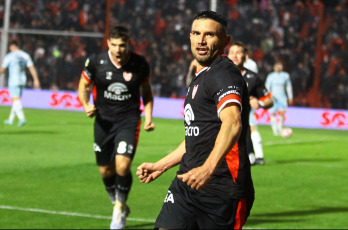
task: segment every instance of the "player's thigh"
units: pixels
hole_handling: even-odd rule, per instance
[[[194,212],[197,216],[198,226],[201,229],[233,229],[239,226],[240,228],[245,224],[246,220],[250,213],[251,206],[250,205],[250,199],[233,199],[221,196],[214,194],[202,193],[197,206],[197,210]]]
[[[283,98],[281,98],[278,102],[278,110],[283,111],[285,111],[288,105],[287,98],[285,97]]]
[[[252,126],[256,126],[257,123],[256,122],[255,114],[256,110],[255,109],[251,109],[250,111],[249,118],[249,125]]]
[[[97,165],[102,166],[107,166],[111,164],[114,164],[114,139],[116,134],[117,128],[111,123],[101,119],[97,116],[94,123],[94,145],[93,145],[96,158]]]
[[[114,150],[116,155],[120,155],[133,159],[133,158],[135,154],[138,141],[139,138],[140,126],[141,121],[139,119],[133,118],[132,119],[128,119],[120,124],[116,135],[114,141]]]
[[[161,210],[156,220],[155,228],[174,229],[193,229],[197,228],[195,220],[193,213],[191,200],[190,195],[189,187],[179,180],[176,177],[172,182],[171,186],[169,187],[168,192],[166,196]]]
[[[19,98],[17,99],[21,98],[23,91],[24,87],[22,86],[18,86],[19,85],[15,86],[9,86],[9,91],[11,99],[12,98],[17,98],[15,99]]]

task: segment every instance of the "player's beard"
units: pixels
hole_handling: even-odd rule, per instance
[[[209,48],[205,55],[200,55],[196,49],[196,47],[192,48],[192,53],[194,57],[201,66],[207,66],[211,65],[216,58],[220,55],[218,50],[214,50],[216,51],[213,53],[209,51],[211,51]]]

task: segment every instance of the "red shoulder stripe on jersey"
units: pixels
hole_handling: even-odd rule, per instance
[[[89,82],[91,82],[91,79],[86,75],[85,71],[82,71],[82,75],[86,81],[87,80]]]
[[[245,198],[241,198],[239,202],[235,218],[235,222],[234,229],[242,229],[246,221],[246,215],[247,209],[246,204],[246,200]]]
[[[269,93],[268,94],[258,99],[258,100],[263,101],[273,96],[271,95],[273,94]]]
[[[218,115],[221,111],[227,104],[232,103],[236,103],[240,105],[242,107],[241,99],[238,95],[234,94],[230,94],[226,96],[218,103],[217,107]]]
[[[233,147],[229,153],[227,154],[225,158],[230,172],[234,181],[235,183],[238,176],[239,164],[239,152],[238,141]]]

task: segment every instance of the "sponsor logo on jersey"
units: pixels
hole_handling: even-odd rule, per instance
[[[130,81],[132,77],[132,73],[130,72],[123,72],[123,77],[125,80],[126,81]]]
[[[164,200],[164,203],[170,203],[168,202],[174,203],[174,198],[173,194],[169,189],[168,192]]]
[[[192,120],[193,122],[194,120],[194,114],[192,108],[190,104],[188,104],[185,106],[184,113],[184,118],[187,125],[190,125]]]
[[[106,74],[106,78],[107,80],[111,80],[112,78],[112,74],[114,74],[110,71],[107,71]]]
[[[104,91],[104,98],[118,101],[122,101],[130,99],[132,95],[128,93],[128,89],[126,85],[122,83],[114,83],[108,86],[107,91]]]
[[[184,109],[184,118],[187,125],[186,127],[185,125],[185,136],[199,136],[199,127],[195,126],[190,126],[192,121],[196,120],[195,119],[194,113],[190,104],[187,104]]]
[[[193,88],[192,93],[192,98],[193,100],[197,92],[198,88],[199,85],[195,85]]]

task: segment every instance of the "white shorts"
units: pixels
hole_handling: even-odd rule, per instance
[[[9,86],[8,90],[9,88],[10,97],[13,98],[19,98],[21,97],[23,92],[24,86],[20,85],[15,85],[17,86]]]

